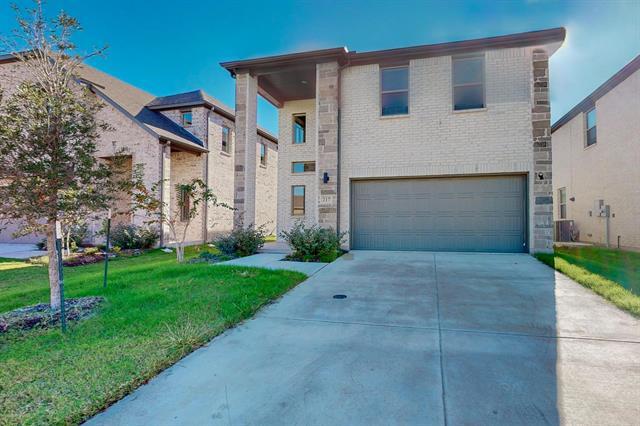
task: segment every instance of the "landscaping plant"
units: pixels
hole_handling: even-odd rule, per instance
[[[257,253],[259,249],[263,247],[267,236],[265,224],[259,227],[250,226],[237,228],[228,234],[220,237],[213,242],[224,255],[242,257]]]
[[[159,238],[159,233],[155,228],[139,226],[132,224],[118,224],[111,229],[111,242],[112,246],[117,246],[123,249],[146,249],[151,248],[155,245]]]
[[[342,241],[347,232],[338,233],[334,230],[330,228],[322,228],[317,225],[308,226],[302,221],[297,221],[289,231],[283,231],[279,234],[289,245],[293,251],[290,257],[293,260],[308,262],[331,262],[341,255],[342,251],[340,247]]]
[[[86,83],[77,78],[77,70],[87,58],[102,53],[102,49],[83,55],[77,54],[71,35],[81,28],[77,20],[63,12],[50,21],[44,17],[41,0],[35,0],[35,7],[22,11],[16,7],[18,30],[10,36],[0,36],[1,50],[12,53],[20,62],[29,78],[19,84],[13,95],[0,100],[0,203],[0,227],[9,222],[19,222],[23,224],[16,234],[42,233],[46,234],[48,255],[51,260],[48,264],[51,309],[59,308],[60,290],[57,255],[55,248],[56,223],[76,212],[94,212],[106,209],[117,192],[115,178],[121,175],[117,169],[121,161],[99,162],[96,156],[98,138],[101,132],[109,130],[109,126],[96,117],[101,105]]]

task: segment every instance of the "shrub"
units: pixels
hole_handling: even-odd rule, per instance
[[[347,232],[339,233],[332,229],[322,228],[316,225],[308,226],[303,222],[299,221],[292,227],[290,231],[284,231],[279,234],[289,245],[293,251],[290,259],[308,262],[331,262],[341,255],[342,251],[340,245],[342,240]]]
[[[96,247],[86,247],[84,251],[85,254],[90,255],[98,253],[99,249]]]
[[[255,227],[250,226],[246,228],[237,228],[227,235],[219,237],[214,243],[219,250],[224,254],[230,256],[237,256],[241,257],[255,254],[264,245],[266,237],[265,226]]]
[[[111,231],[111,245],[120,247],[122,249],[145,249],[153,247],[159,239],[159,232],[154,228],[142,227],[131,224],[118,224]]]

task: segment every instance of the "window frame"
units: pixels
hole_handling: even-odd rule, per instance
[[[558,218],[561,219],[567,219],[567,198],[566,187],[562,187],[558,189]],[[563,194],[564,196],[564,203],[563,200]],[[564,210],[563,212],[563,208],[564,206]]]
[[[598,141],[597,134],[597,114],[596,107],[594,106],[587,110],[584,114],[585,130],[585,141],[584,145],[586,149],[587,148],[597,145]],[[589,115],[592,111],[594,113],[595,121],[594,125],[591,127],[589,127]],[[595,135],[593,143],[589,143],[589,132],[593,128]]]
[[[186,110],[180,110],[180,118],[181,126],[185,128],[190,127],[193,125],[193,111],[190,109]],[[186,124],[185,119],[185,114],[189,114],[190,116],[190,120],[189,124]]]
[[[476,53],[475,54],[457,55],[451,57],[451,93],[452,111],[456,112],[473,111],[480,111],[487,108],[486,89],[486,55],[484,52],[480,54]],[[481,83],[471,83],[455,84],[455,65],[456,61],[469,60],[473,59],[482,59],[482,68]],[[477,86],[481,84],[482,86],[482,107],[478,107],[461,109],[456,109],[455,98],[455,91],[456,87],[468,87]]]
[[[178,207],[180,210],[180,222],[186,222],[189,220],[190,204],[190,198],[185,190],[180,189],[179,194],[179,200]]]
[[[315,173],[316,169],[316,162],[314,161],[292,161],[291,166],[291,173],[293,174],[314,173]],[[297,164],[302,164],[303,166],[303,171],[301,172],[296,172],[294,166]],[[313,170],[304,170],[304,166],[306,166],[307,165],[313,165]]]
[[[302,145],[306,143],[307,141],[306,134],[307,136],[307,114],[305,113],[294,113],[296,114],[292,114],[292,137],[291,141],[293,145]],[[296,117],[304,117],[305,121],[305,123],[303,131],[303,140],[300,142],[296,142]]]
[[[264,167],[268,166],[267,165],[267,147],[265,143],[260,142],[259,145],[260,145],[259,150],[259,155],[260,165]],[[263,149],[264,151],[264,156],[263,153]]]
[[[232,153],[231,152],[231,131],[230,127],[226,126],[221,126],[221,152],[228,154]],[[226,131],[227,138],[226,143],[226,150],[225,147],[224,139],[225,137],[225,129]]]
[[[380,117],[398,117],[409,116],[411,111],[410,90],[410,80],[411,76],[410,67],[408,63],[403,64],[384,66],[379,66],[379,113]],[[383,90],[383,71],[390,69],[401,69],[403,68],[407,70],[407,86],[406,90]],[[383,114],[383,95],[391,93],[405,93],[406,91],[407,97],[407,113]]]
[[[306,214],[306,186],[304,185],[292,185],[291,188],[291,216],[297,216],[295,217],[305,216]],[[302,213],[295,213],[294,199],[295,195],[295,189],[298,188],[302,188],[303,190],[302,201]]]

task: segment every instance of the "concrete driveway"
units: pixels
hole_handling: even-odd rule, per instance
[[[18,259],[27,259],[31,257],[38,256],[42,256],[47,254],[46,250],[44,251],[39,250],[35,244],[17,243],[0,243],[0,257]]]
[[[332,263],[246,323],[218,337],[94,419],[91,424],[163,425],[167,424],[344,425],[399,424],[407,425],[518,424],[637,424],[640,414],[640,322],[527,255],[355,251]],[[335,294],[345,294],[347,299],[333,299]]]

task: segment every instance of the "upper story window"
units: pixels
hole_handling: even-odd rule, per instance
[[[560,188],[558,191],[558,203],[559,209],[558,211],[559,219],[566,219],[567,215],[567,211],[566,210],[567,206],[566,199],[566,188]]]
[[[230,130],[228,127],[224,126],[223,125],[222,129],[221,150],[226,153],[230,153]]]
[[[484,56],[474,56],[453,57],[453,110],[463,110],[483,108],[486,106],[484,80],[485,75],[484,68]]]
[[[262,166],[266,166],[267,164],[267,151],[266,146],[264,143],[260,143],[259,145],[260,153],[260,163]]]
[[[597,130],[596,115],[596,111],[594,107],[586,113],[586,146],[590,146],[597,143]]]
[[[380,72],[381,104],[381,116],[401,115],[405,115],[409,113],[409,70],[408,66],[402,66],[400,67],[382,68]]]
[[[315,172],[315,162],[311,161],[306,161],[308,162],[292,162],[292,173],[298,173]]]
[[[301,144],[306,142],[306,114],[294,114],[293,117],[293,144]]]
[[[192,115],[192,111],[190,110],[184,110],[186,111],[181,111],[181,123],[183,127],[188,127],[192,125],[193,124]]]

